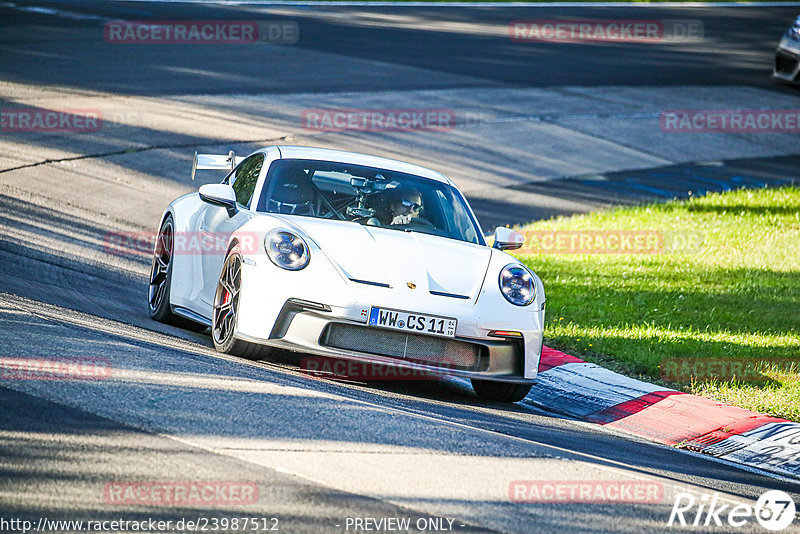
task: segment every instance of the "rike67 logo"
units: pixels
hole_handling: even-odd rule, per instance
[[[690,493],[677,493],[667,526],[688,527],[720,527],[724,529],[739,528],[746,526],[754,519],[764,528],[771,531],[782,531],[791,525],[795,519],[796,509],[794,501],[790,495],[780,490],[770,490],[760,496],[754,507],[746,504],[720,503],[719,494],[710,495],[704,494],[698,498]]]

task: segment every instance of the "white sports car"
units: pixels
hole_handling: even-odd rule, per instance
[[[800,83],[800,15],[794,21],[791,27],[785,32],[780,41],[776,50],[774,64],[773,77],[783,82]]]
[[[213,342],[218,351],[252,358],[262,357],[275,347],[315,355],[468,377],[480,398],[516,402],[526,396],[536,378],[542,347],[545,297],[541,279],[504,250],[522,247],[523,235],[505,228],[496,228],[493,247],[489,247],[464,196],[446,176],[428,169],[389,159],[326,149],[272,145],[243,158],[234,156],[195,155],[192,177],[199,168],[229,171],[221,184],[209,184],[168,204],[161,221],[149,286],[149,308],[152,319],[200,329],[211,327]]]

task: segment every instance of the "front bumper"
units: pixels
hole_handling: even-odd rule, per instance
[[[541,332],[524,332],[522,338],[508,337],[495,337],[469,338],[458,336],[452,339],[422,335],[366,326],[365,321],[355,320],[327,306],[290,299],[284,306],[267,339],[251,336],[240,332],[237,337],[248,341],[314,355],[393,366],[427,372],[440,376],[455,376],[521,383],[534,383],[535,373],[525,373],[526,368],[537,370],[541,351]]]
[[[779,80],[792,83],[800,83],[800,40],[795,40],[785,35],[781,40],[775,54],[775,61],[773,73],[773,77]]]

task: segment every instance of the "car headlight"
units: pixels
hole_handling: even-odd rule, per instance
[[[796,39],[800,38],[800,16],[798,16],[795,20],[792,26],[789,30],[789,34],[792,38]]]
[[[272,262],[279,267],[289,270],[300,270],[306,267],[309,262],[310,256],[309,250],[307,245],[303,239],[297,235],[287,230],[276,229],[269,232],[265,238],[264,245],[267,255]]]
[[[506,299],[511,303],[518,306],[525,306],[531,304],[535,298],[536,292],[535,285],[532,274],[525,268],[518,264],[510,264],[503,268],[499,277],[499,284],[501,292]]]

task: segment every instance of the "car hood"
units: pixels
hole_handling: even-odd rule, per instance
[[[323,252],[352,282],[385,285],[404,291],[429,292],[456,297],[475,299],[481,287],[493,252],[489,247],[430,235],[419,232],[406,232],[343,222],[294,217],[290,220],[321,248]],[[416,289],[411,289],[409,284],[415,285]]]

